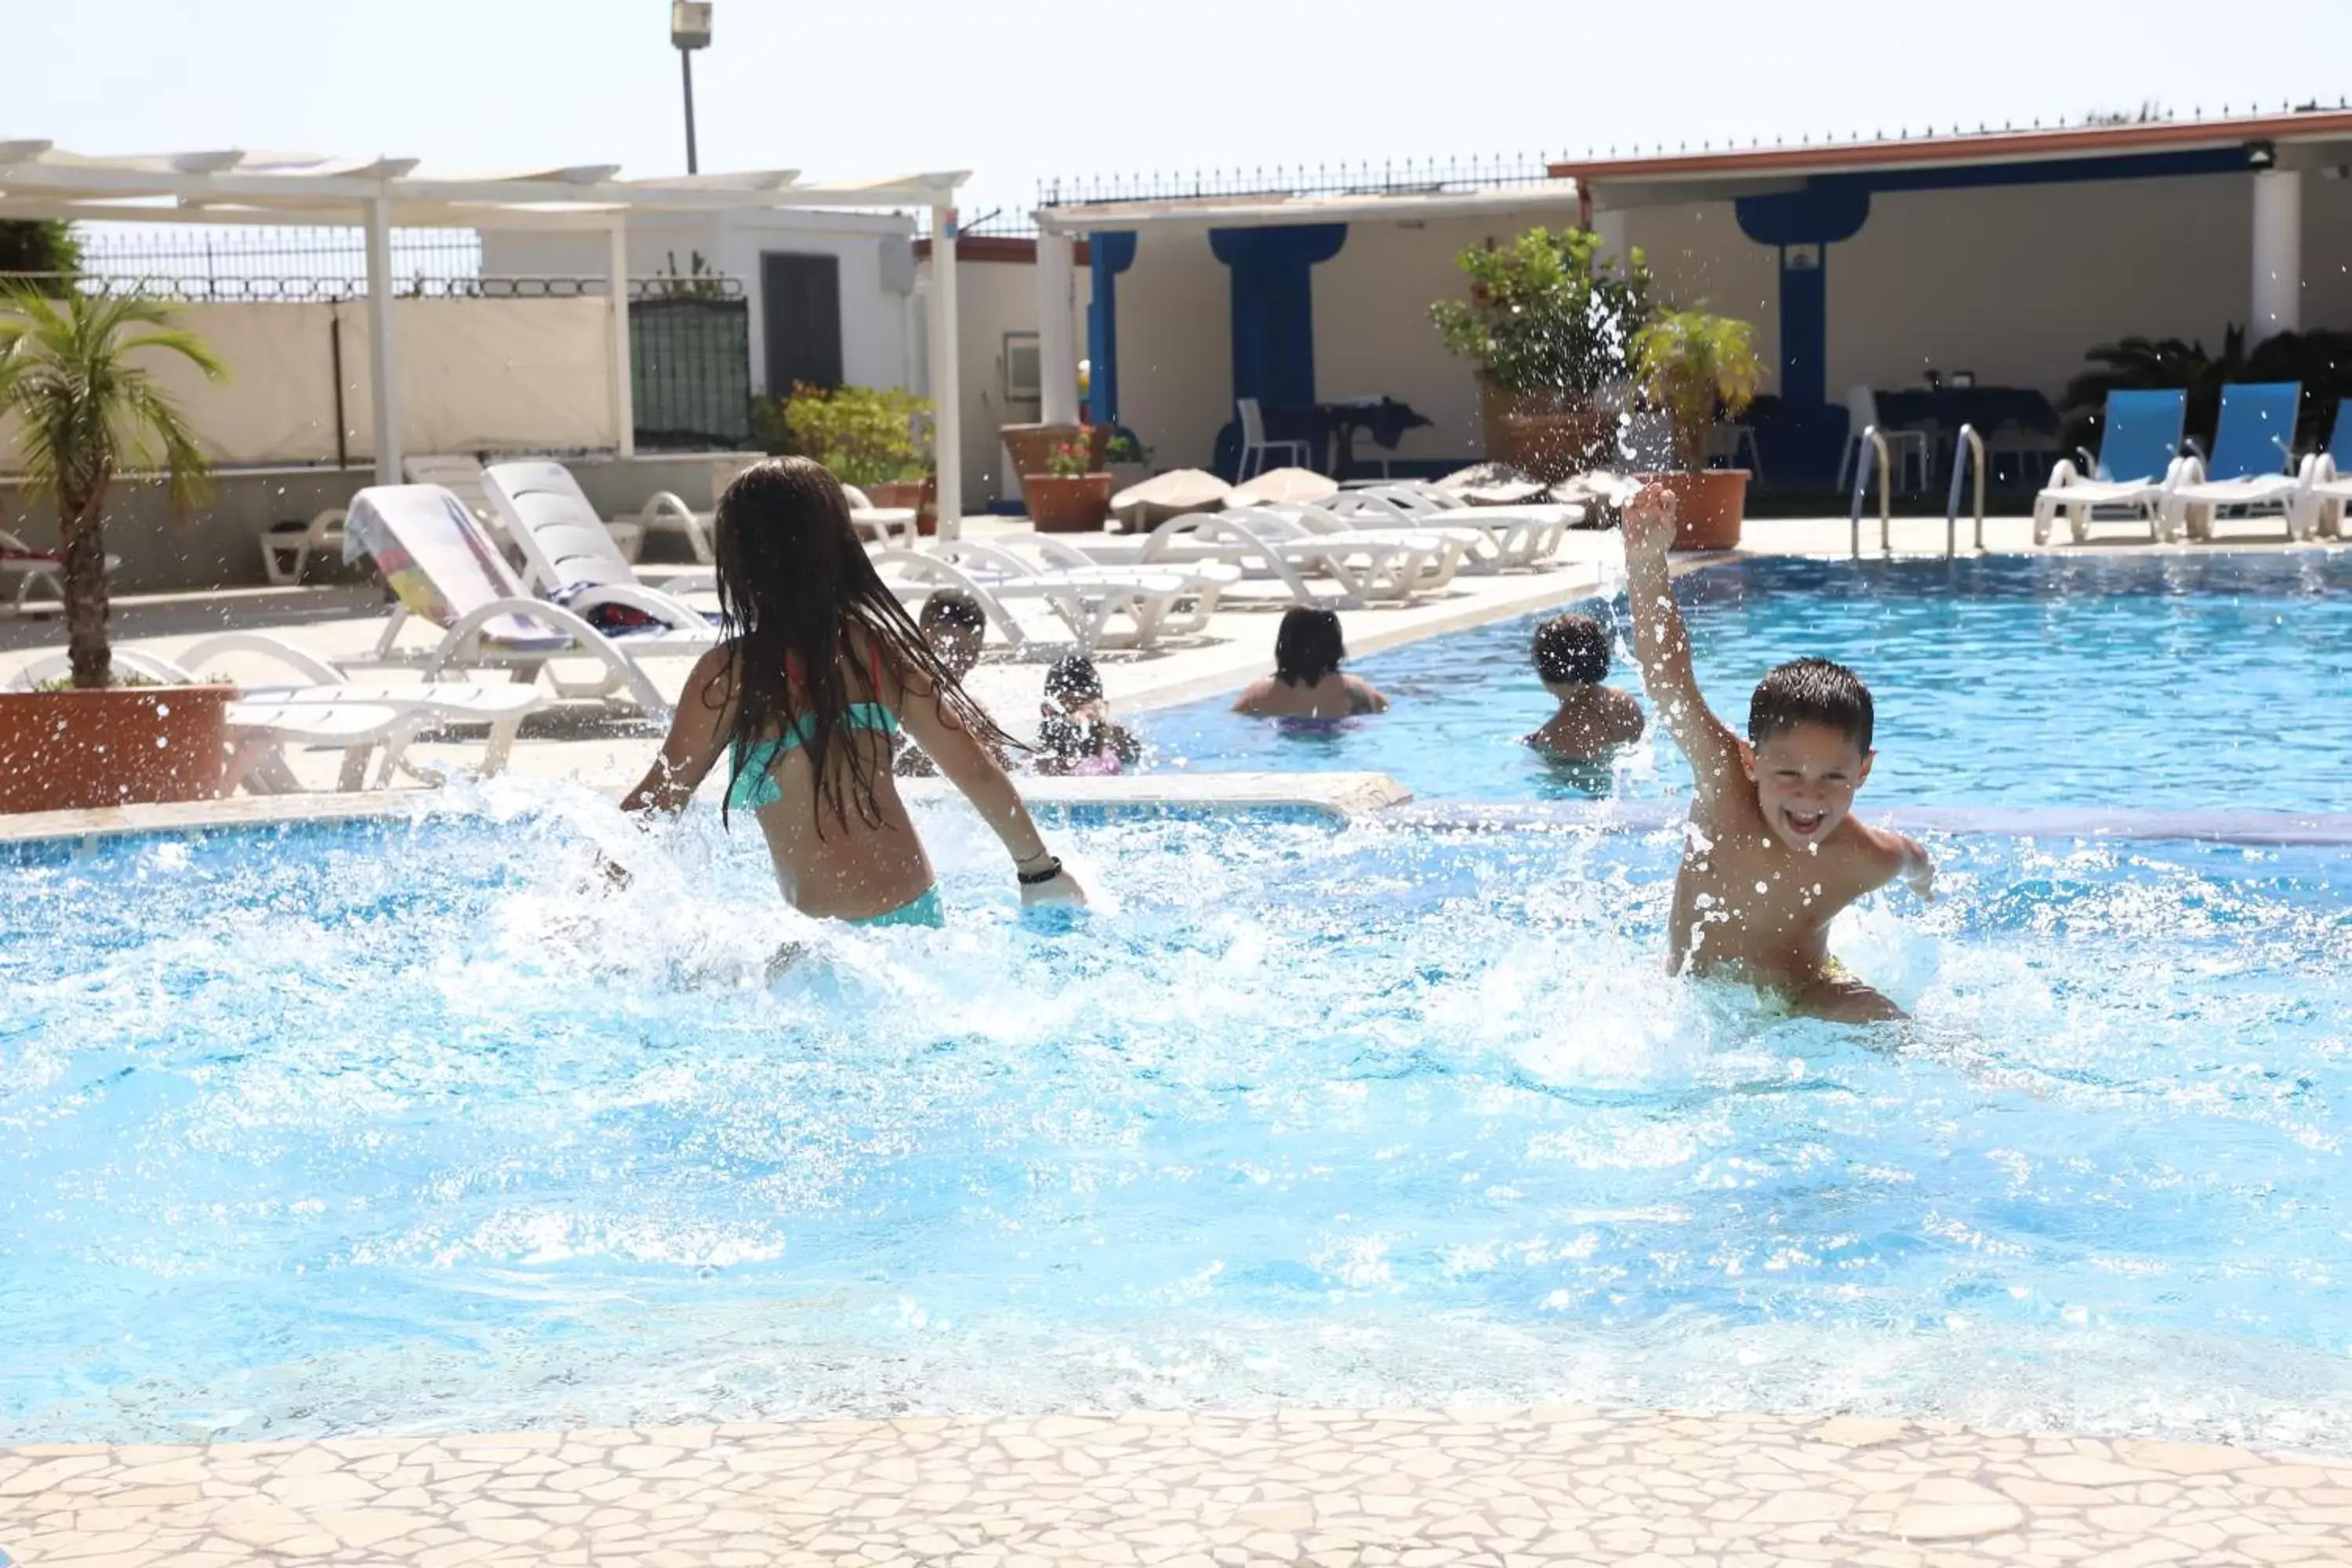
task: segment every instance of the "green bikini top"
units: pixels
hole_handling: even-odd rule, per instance
[[[739,742],[730,750],[735,766],[726,802],[730,810],[756,811],[781,801],[782,792],[772,773],[782,757],[805,744],[814,729],[814,717],[804,714],[793,721],[781,736],[744,746]],[[895,714],[878,700],[851,703],[845,715],[845,727],[895,736],[899,729]],[[882,665],[878,648],[873,650],[871,661],[872,689],[878,692],[882,688]],[[801,684],[798,669],[788,660],[786,674],[796,689]]]

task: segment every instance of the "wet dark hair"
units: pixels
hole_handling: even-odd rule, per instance
[[[1058,658],[1049,668],[1045,678],[1044,691],[1048,699],[1067,705],[1103,699],[1104,690],[1098,672],[1091,660],[1083,655],[1071,654]]]
[[[1337,669],[1347,657],[1339,616],[1333,610],[1294,606],[1286,612],[1278,628],[1275,648],[1275,677],[1286,686],[1314,685]]]
[[[814,810],[821,837],[827,814],[845,827],[852,805],[866,826],[881,826],[875,783],[889,770],[887,755],[877,765],[863,745],[837,749],[852,703],[877,700],[898,707],[912,678],[929,681],[942,709],[983,744],[1011,745],[1009,739],[966,693],[877,574],[852,526],[848,500],[835,476],[814,460],[792,456],[760,462],[735,478],[719,498],[715,515],[715,561],[722,638],[731,656],[721,676],[705,688],[700,700],[717,708],[733,695],[731,793],[752,745],[775,735],[799,733],[815,781]]]
[[[982,637],[985,636],[986,616],[980,603],[970,595],[959,589],[945,589],[931,595],[925,600],[919,617],[919,626],[927,632],[935,627],[944,626]]]
[[[1605,679],[1611,668],[1612,636],[1610,628],[1600,620],[1588,615],[1561,615],[1539,625],[1532,641],[1532,661],[1540,679],[1549,684],[1594,684]]]
[[[1824,658],[1808,658],[1787,662],[1771,670],[1757,687],[1751,700],[1748,731],[1750,744],[1758,744],[1805,724],[1818,725],[1840,732],[1865,754],[1871,752],[1874,721],[1873,699],[1863,680],[1851,669]]]

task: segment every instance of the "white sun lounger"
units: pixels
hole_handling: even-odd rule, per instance
[[[2340,400],[2327,448],[2305,456],[2299,468],[2294,511],[2297,537],[2307,540],[2318,537],[2323,531],[2339,539],[2352,539],[2352,522],[2347,522],[2347,507],[2352,507],[2352,475],[2344,472],[2344,464],[2352,463],[2352,396]]]
[[[508,683],[473,685],[447,682],[354,683],[324,660],[267,633],[230,632],[205,638],[182,650],[176,659],[130,647],[113,650],[117,664],[132,674],[163,685],[230,684],[239,695],[226,709],[226,723],[232,750],[225,796],[242,784],[256,793],[296,793],[301,788],[282,756],[286,745],[328,746],[345,752],[338,788],[348,793],[366,788],[367,763],[377,744],[386,749],[373,787],[385,787],[398,770],[428,782],[439,782],[407,765],[404,754],[409,742],[421,731],[456,723],[488,725],[488,732],[477,776],[490,777],[504,769],[522,720],[551,706],[551,700],[533,686]],[[14,684],[29,690],[68,673],[68,657],[61,653],[36,661],[17,672]],[[217,668],[220,660],[250,656],[267,659],[276,668],[267,679],[244,679]]]
[[[15,534],[0,529],[0,574],[15,576],[14,591],[6,597],[9,607],[17,614],[47,614],[54,606],[61,609],[64,595],[62,559],[55,553],[38,551]],[[121,567],[120,558],[110,554],[105,561],[110,573]],[[49,600],[37,601],[32,595],[36,587],[45,590]]]
[[[716,592],[716,577],[707,573],[674,578],[659,589],[642,583],[566,467],[543,459],[490,465],[483,473],[483,488],[507,534],[523,554],[525,583],[538,594],[585,614],[603,605],[622,605],[650,616],[683,641],[696,636],[709,643],[717,637],[708,615],[684,601],[683,595]]]
[[[1106,647],[1150,647],[1169,635],[1184,635],[1204,625],[1223,584],[1189,570],[1144,571],[1132,568],[1055,569],[1043,567],[998,546],[961,541],[932,551],[883,550],[870,555],[887,583],[910,606],[941,589],[956,589],[970,595],[999,630],[1016,658],[1029,658],[1049,645],[1023,625],[1013,606],[1022,602],[1040,603],[1068,630],[1080,652]],[[1112,624],[1124,616],[1133,631],[1114,632]]]
[[[1322,510],[1338,524],[1359,529],[1402,528],[1462,542],[1465,550],[1464,571],[1479,574],[1537,569],[1559,554],[1574,514],[1572,508],[1549,506],[1524,508],[1436,507],[1415,511],[1389,493],[1351,492],[1339,495]]]
[[[1370,601],[1409,599],[1445,586],[1460,563],[1461,545],[1402,531],[1316,533],[1297,519],[1271,510],[1243,508],[1213,514],[1189,514],[1164,521],[1136,546],[1118,544],[1122,559],[1147,567],[1195,569],[1206,563],[1232,566],[1249,578],[1279,582],[1297,604],[1320,607],[1355,607]],[[1320,578],[1338,584],[1338,595],[1320,593],[1309,580]]]
[[[351,668],[404,668],[438,680],[450,669],[503,668],[526,685],[544,675],[556,691],[566,698],[603,698],[621,693],[648,713],[665,713],[669,706],[643,668],[644,658],[667,654],[697,655],[712,646],[707,626],[677,632],[664,627],[625,637],[606,636],[575,610],[530,597],[474,518],[456,496],[437,486],[410,485],[363,489],[352,503],[347,553],[370,553],[400,601],[372,651],[341,663]],[[398,646],[412,617],[439,629],[437,643],[428,647]],[[600,668],[586,679],[566,676],[552,660],[591,660]]]
[[[2225,385],[2210,462],[2193,452],[2183,460],[2179,480],[2161,500],[2163,531],[2168,538],[2211,539],[2214,520],[2225,512],[2239,520],[2273,513],[2290,540],[2307,538],[2298,476],[2289,473],[2301,396],[2300,383],[2242,384]]]
[[[2064,511],[2072,541],[2084,542],[2094,521],[2136,521],[2147,527],[2151,540],[2162,538],[2166,528],[2166,496],[2179,481],[2183,468],[2179,454],[2185,412],[2185,394],[2177,390],[2120,390],[2109,393],[2099,455],[2081,453],[2082,466],[2063,459],[2054,466],[2050,483],[2036,495],[2033,536],[2036,546],[2049,542],[2058,512]]]

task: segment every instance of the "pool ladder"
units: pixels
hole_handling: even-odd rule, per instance
[[[1878,513],[1882,557],[1891,556],[1891,481],[1888,442],[1874,426],[1864,428],[1849,503],[1850,554],[1858,561],[1862,554],[1862,515],[1870,479],[1874,473],[1878,482]],[[1986,451],[1982,438],[1970,424],[1961,425],[1956,441],[1956,457],[1948,495],[1946,559],[1955,558],[1964,483],[1972,478],[1972,551],[1981,554],[1985,517]]]

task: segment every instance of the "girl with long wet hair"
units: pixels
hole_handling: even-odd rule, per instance
[[[902,728],[975,806],[1012,855],[1024,902],[1083,903],[1083,892],[1047,846],[991,750],[1012,744],[948,668],[875,570],[854,530],[844,489],[826,468],[802,458],[761,462],[730,482],[717,506],[715,551],[722,640],[693,668],[659,757],[622,805],[625,812],[680,811],[724,753],[730,768],[722,816],[748,811],[760,824],[787,899],[804,913],[863,923],[940,923],[940,909],[931,867],[891,776],[893,741]]]

